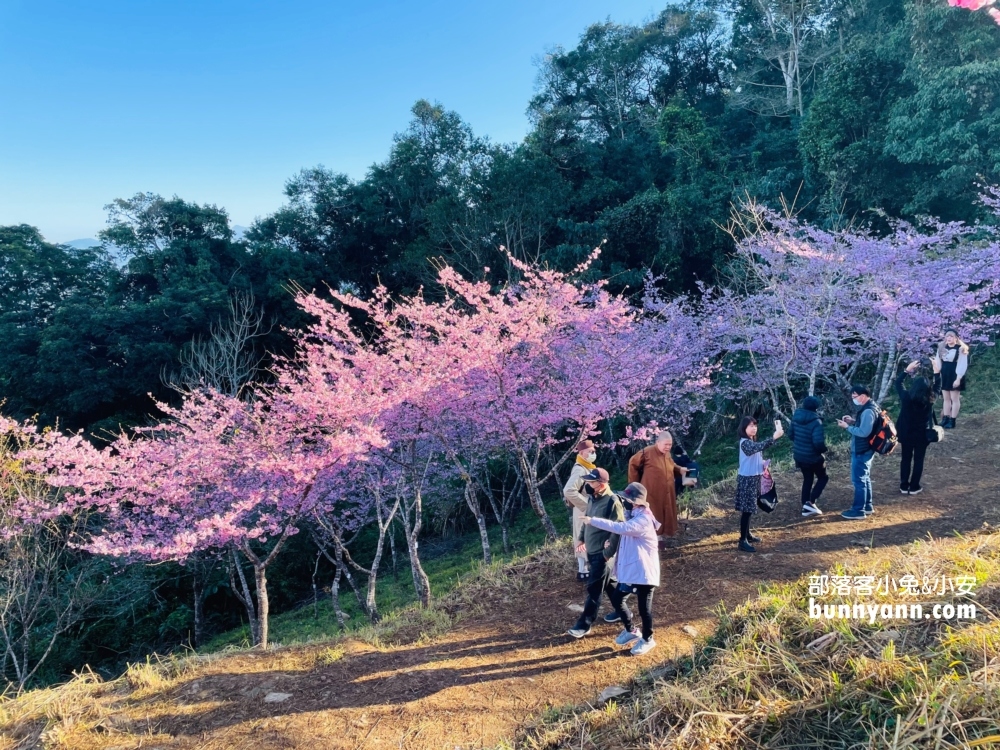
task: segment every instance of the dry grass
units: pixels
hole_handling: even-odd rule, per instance
[[[517,738],[516,746],[526,748],[804,748],[879,749],[1000,747],[1000,586],[1000,533],[985,532],[966,538],[919,542],[881,557],[869,556],[857,569],[840,571],[847,575],[912,574],[918,577],[974,575],[980,584],[975,597],[979,617],[973,622],[930,620],[863,623],[808,618],[808,579],[762,590],[759,597],[731,612],[720,610],[719,628],[694,657],[646,675],[633,686],[631,697],[614,709],[582,707],[548,715]],[[827,635],[825,647],[808,646]],[[900,602],[898,595],[874,600]],[[933,602],[958,601],[937,595]],[[831,596],[824,603],[841,603]]]
[[[380,622],[334,640],[293,647],[277,646],[264,654],[231,646],[217,653],[148,657],[145,662],[131,664],[120,678],[106,682],[89,670],[61,685],[26,692],[19,696],[0,697],[0,750],[25,750],[37,748],[61,748],[87,750],[117,746],[154,746],[171,738],[158,736],[151,726],[137,726],[129,709],[144,700],[147,704],[146,718],[156,713],[148,710],[151,701],[174,709],[172,693],[203,676],[224,673],[248,675],[267,672],[307,672],[321,666],[327,666],[366,646],[388,651],[401,644],[429,642],[449,631],[461,620],[482,615],[487,592],[496,603],[498,591],[513,604],[525,591],[524,572],[556,561],[565,562],[569,555],[569,540],[561,541],[509,562],[480,567],[460,580],[452,592],[424,609],[413,606],[394,612]]]

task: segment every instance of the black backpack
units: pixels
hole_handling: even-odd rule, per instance
[[[874,408],[875,416],[872,432],[868,439],[869,446],[880,455],[888,455],[892,453],[898,444],[898,436],[896,428],[887,411],[880,407]]]

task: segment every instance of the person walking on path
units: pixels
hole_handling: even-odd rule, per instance
[[[624,596],[614,583],[608,561],[615,556],[619,543],[619,536],[589,524],[583,524],[581,532],[577,539],[577,552],[586,552],[590,568],[584,610],[574,626],[566,632],[574,638],[581,638],[589,634],[598,612],[604,594],[608,595],[617,616],[623,622],[631,622],[632,615],[624,603]],[[587,483],[590,497],[585,515],[591,519],[601,518],[613,521],[624,521],[623,507],[617,495],[609,487],[609,474],[602,468],[596,468],[583,477]]]
[[[944,339],[938,346],[937,355],[941,370],[941,387],[943,395],[943,405],[941,426],[946,429],[954,429],[961,405],[961,394],[965,390],[968,365],[969,346],[960,339],[955,329],[947,329]]]
[[[826,471],[824,454],[827,450],[822,420],[817,412],[820,406],[820,400],[814,396],[807,396],[793,414],[788,435],[793,444],[793,459],[803,475],[801,498],[803,518],[823,514],[816,504],[827,484],[829,479]]]
[[[913,495],[922,492],[921,480],[926,450],[929,444],[927,436],[928,429],[932,423],[933,405],[936,398],[935,390],[925,376],[914,376],[908,391],[903,385],[907,375],[913,376],[918,370],[919,362],[914,362],[900,371],[894,383],[900,404],[900,413],[896,424],[898,436],[902,451],[900,469],[900,490],[902,494]]]
[[[646,487],[639,483],[631,483],[619,494],[626,503],[630,503],[632,508],[624,522],[584,516],[583,523],[599,529],[619,535],[620,541],[615,564],[615,577],[619,583],[619,593],[623,588],[636,594],[642,630],[634,627],[631,619],[622,618],[623,630],[615,639],[615,645],[622,647],[631,646],[631,653],[636,656],[645,654],[654,648],[656,644],[653,638],[652,613],[653,592],[660,582],[660,564],[657,543],[657,530],[660,525],[649,509]]]
[[[650,511],[660,524],[660,547],[664,548],[667,544],[666,540],[675,536],[678,530],[677,499],[675,485],[675,477],[685,478],[688,469],[676,465],[671,456],[673,438],[667,430],[657,435],[654,445],[648,446],[633,455],[628,464],[628,479],[630,483],[636,482],[641,483],[646,488]],[[686,484],[693,485],[697,480],[688,480]]]
[[[881,411],[878,405],[871,399],[869,390],[861,385],[853,385],[851,393],[852,401],[859,409],[856,417],[845,416],[837,421],[838,425],[847,430],[852,437],[850,442],[851,464],[851,477],[854,488],[853,507],[841,513],[842,517],[849,520],[858,520],[863,519],[874,513],[871,473],[871,465],[875,452],[868,440],[875,430],[876,420]]]
[[[579,442],[575,449],[577,455],[569,477],[563,489],[563,495],[565,503],[572,508],[572,533],[574,541],[579,538],[582,530],[581,520],[587,509],[589,499],[584,490],[586,483],[583,477],[596,468],[594,462],[597,457],[594,443],[590,439]],[[587,556],[585,552],[578,552],[574,550],[578,568],[576,580],[584,582],[588,580]]]
[[[758,509],[757,502],[761,494],[761,481],[765,467],[762,452],[776,443],[784,434],[781,422],[775,419],[775,431],[772,438],[757,442],[757,420],[750,416],[745,416],[741,421],[738,431],[739,439],[739,466],[735,502],[735,509],[741,513],[739,550],[751,553],[756,551],[752,543],[762,541],[750,532],[750,518]]]

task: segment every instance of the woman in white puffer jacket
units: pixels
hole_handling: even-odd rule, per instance
[[[642,627],[640,632],[631,622],[623,622],[624,630],[614,641],[618,646],[632,645],[631,651],[632,655],[643,655],[655,647],[652,625],[652,608],[653,590],[660,584],[660,562],[657,544],[657,531],[660,525],[648,507],[646,487],[637,482],[632,482],[619,495],[631,509],[623,522],[585,516],[582,521],[597,528],[611,532],[620,536],[620,542],[616,556],[615,577],[620,586],[636,594]]]

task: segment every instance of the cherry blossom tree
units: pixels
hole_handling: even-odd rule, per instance
[[[1000,9],[996,8],[996,0],[948,0],[948,6],[964,8],[974,12],[985,8],[990,16],[1000,26]]]
[[[428,299],[423,293],[394,300],[381,288],[366,302],[349,295],[334,295],[341,303],[364,313],[374,326],[373,345],[398,368],[404,382],[398,384],[399,408],[385,416],[385,434],[408,434],[434,444],[428,448],[450,462],[463,483],[465,499],[479,526],[486,561],[491,559],[486,520],[477,496],[483,488],[473,468],[484,456],[504,450],[513,460],[548,537],[557,536],[541,498],[541,486],[552,477],[581,437],[591,434],[601,421],[636,411],[643,399],[669,401],[667,390],[676,386],[675,401],[688,394],[693,383],[704,388],[708,379],[691,372],[691,361],[672,349],[678,339],[688,338],[681,352],[697,351],[698,343],[682,307],[660,309],[658,325],[645,318],[624,299],[606,293],[603,284],[573,283],[599,253],[596,249],[589,259],[568,274],[530,266],[510,257],[519,274],[519,282],[498,290],[483,282],[468,281],[448,266],[439,270],[437,296]],[[542,463],[548,448],[562,446],[554,462]],[[318,311],[323,303],[315,299],[302,301],[303,306]]]
[[[42,519],[84,507],[100,512],[104,522],[84,543],[94,553],[135,559],[183,561],[200,550],[228,550],[234,562],[234,591],[247,609],[255,646],[267,647],[269,612],[266,571],[302,523],[324,509],[338,494],[343,472],[383,443],[375,421],[389,391],[365,365],[371,361],[344,313],[324,320],[325,327],[302,339],[302,349],[322,351],[325,356],[278,363],[273,387],[261,390],[247,402],[208,389],[187,393],[179,407],[158,404],[167,417],[162,423],[120,437],[104,450],[95,448],[80,435],[65,436],[53,431],[39,435],[25,456],[46,472],[51,483],[65,489],[60,502],[47,508],[24,508],[26,516]],[[363,498],[354,506],[337,508],[344,522],[353,514],[366,517]],[[253,567],[254,585],[252,594],[237,555]]]
[[[969,341],[986,341],[997,326],[997,316],[988,312],[1000,295],[995,269],[998,245],[996,236],[981,228],[931,222],[919,227],[898,221],[884,237],[862,229],[829,232],[747,203],[732,228],[739,237],[736,260],[727,285],[713,294],[705,306],[716,337],[727,342],[726,368],[740,373],[742,387],[767,392],[777,413],[787,417],[796,406],[796,393],[814,394],[818,387],[843,390],[861,377],[869,381],[878,400],[886,397],[898,360],[917,353],[941,335],[943,327],[960,326]]]

